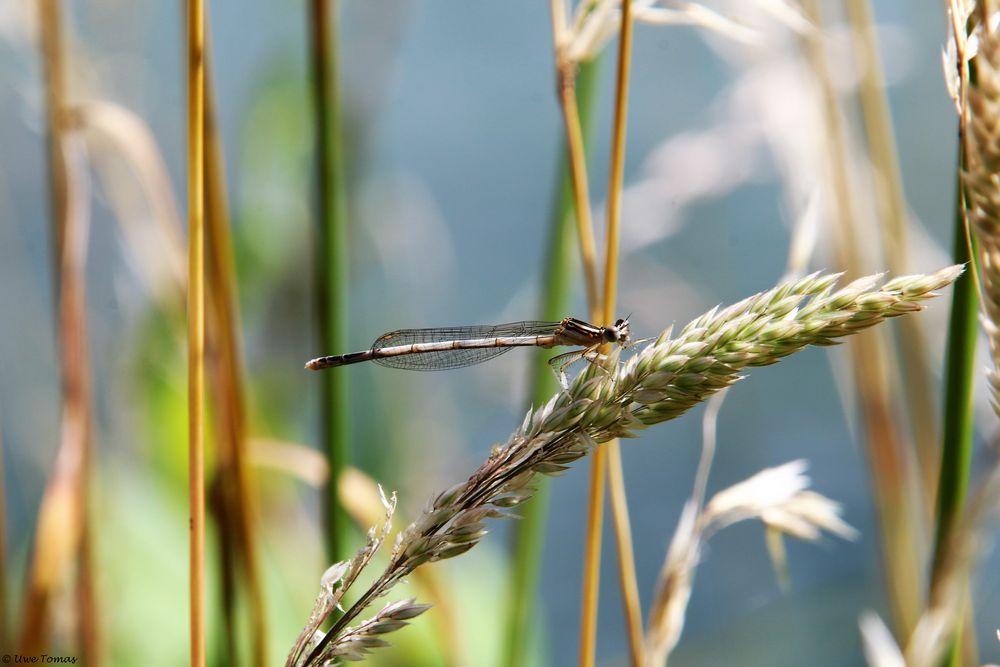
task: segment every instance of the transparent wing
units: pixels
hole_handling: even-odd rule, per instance
[[[373,352],[389,347],[427,343],[476,340],[503,337],[550,335],[560,326],[559,322],[523,321],[496,325],[481,325],[399,330],[387,333],[378,338],[371,347]],[[464,348],[414,353],[373,359],[376,363],[388,367],[413,370],[444,370],[477,364],[500,355],[513,348],[507,346],[498,347]]]

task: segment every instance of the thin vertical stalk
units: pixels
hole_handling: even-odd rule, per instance
[[[974,433],[973,396],[976,344],[978,333],[978,303],[973,272],[967,270],[954,284],[947,347],[944,395],[944,420],[934,546],[931,575],[931,590],[936,587],[943,573],[943,566],[948,557],[947,548],[953,541],[953,534],[961,519],[968,490]],[[970,263],[972,259],[961,182],[956,191],[953,250],[956,263]],[[953,665],[961,664],[960,638],[963,620],[958,618],[954,632],[955,639],[947,663]],[[963,171],[965,161],[961,159],[959,173]]]
[[[601,521],[603,511],[604,475],[609,475],[618,557],[620,585],[629,633],[630,658],[633,665],[641,665],[643,661],[642,631],[627,509],[618,443],[613,441],[595,451],[592,464],[585,557],[580,642],[580,664],[588,667],[594,664],[596,649],[597,604],[599,584]],[[621,28],[619,38],[608,197],[604,290],[599,319],[605,323],[613,322],[615,316],[621,199],[623,185],[627,104],[629,87],[632,35],[632,2],[623,2],[622,7]]]
[[[622,2],[622,21],[619,39],[613,128],[611,146],[611,161],[608,192],[603,308],[602,323],[609,324],[615,320],[616,305],[621,207],[624,177],[628,99],[629,95],[633,26],[631,1]],[[613,522],[615,528],[620,588],[628,632],[631,664],[636,667],[644,664],[644,645],[638,588],[636,577],[630,525],[619,441],[615,439],[607,443],[607,469]]]
[[[53,591],[72,569],[74,559],[78,567],[76,592],[77,612],[89,614],[91,618],[82,617],[77,628],[82,662],[95,665],[97,611],[93,593],[91,574],[85,570],[92,565],[84,541],[89,507],[86,483],[91,447],[90,383],[87,356],[85,269],[89,221],[85,203],[89,198],[89,185],[80,141],[65,133],[60,144],[63,155],[59,163],[66,171],[66,216],[59,270],[58,333],[61,367],[61,426],[60,443],[40,506],[27,593],[22,613],[23,623],[18,652],[32,654],[41,652],[45,647],[50,619],[50,602]]]
[[[47,132],[46,137],[50,208],[50,229],[52,234],[53,300],[56,305],[56,318],[60,318],[61,301],[60,288],[64,256],[63,251],[68,202],[66,164],[63,153],[65,126],[61,121],[65,103],[65,68],[63,52],[61,5],[57,0],[42,0],[39,4],[39,20],[41,55],[45,82]],[[35,654],[42,647],[47,628],[50,586],[45,583],[52,573],[40,571],[42,563],[51,560],[47,537],[51,533],[47,526],[48,505],[56,506],[60,504],[57,499],[68,495],[59,488],[71,486],[66,475],[60,476],[56,465],[48,482],[39,512],[31,572],[28,579],[25,601],[21,613],[22,619],[18,650]],[[64,436],[56,460],[57,464],[61,457],[69,458]],[[63,434],[69,429],[64,417],[62,425]]]
[[[618,55],[613,128],[612,132],[607,211],[607,233],[605,253],[605,265],[603,303],[603,323],[608,324],[614,321],[616,305],[620,222],[625,160],[627,118],[633,26],[632,17],[632,2],[623,2],[622,8],[621,28],[618,45]]]
[[[236,537],[236,553],[248,594],[251,622],[252,664],[263,667],[267,654],[267,631],[262,582],[260,578],[253,518],[253,508],[246,454],[246,430],[244,384],[235,270],[230,229],[221,138],[217,125],[214,87],[206,86],[205,136],[207,153],[205,174],[207,298],[213,325],[212,331],[218,339],[218,363],[213,371],[216,389],[214,419],[219,425],[217,475],[224,476],[222,501],[229,506],[225,515],[233,524],[220,530],[234,530]],[[206,50],[206,80],[211,81],[211,52]]]
[[[596,655],[596,632],[601,551],[600,539],[603,526],[603,506],[606,478],[606,447],[599,447],[594,450],[590,469],[584,561],[584,577],[581,604],[581,623],[579,655],[579,666],[584,667],[593,667]]]
[[[66,168],[61,147],[65,126],[63,115],[65,109],[66,83],[62,30],[61,2],[57,0],[41,0],[39,6],[40,38],[45,85],[47,122],[48,129],[46,140],[48,153],[50,190],[54,276],[53,287],[58,303],[58,273],[63,254],[64,228],[67,212],[67,195]]]
[[[896,637],[908,637],[914,626],[920,605],[918,558],[913,558],[923,550],[913,512],[921,506],[914,496],[913,466],[894,412],[884,340],[873,333],[859,338],[851,348],[851,362],[872,473],[873,489],[879,514],[886,578]],[[821,30],[816,30],[805,37],[805,49],[815,73],[822,98],[822,112],[829,139],[825,152],[828,157],[827,171],[831,185],[830,212],[835,222],[839,260],[851,278],[864,274],[864,268],[859,261],[858,242],[853,225],[855,208],[848,168],[847,137],[826,59]],[[801,4],[814,25],[822,26],[819,0],[807,0]]]
[[[538,489],[535,495],[521,507],[521,520],[513,527],[514,563],[511,577],[502,664],[508,667],[519,667],[524,664],[536,610],[537,589],[544,548],[543,534],[548,511],[548,479],[539,479],[535,485]],[[569,158],[566,152],[561,152],[548,247],[540,320],[556,321],[568,313],[574,236],[574,209],[575,195],[570,174]],[[591,61],[581,65],[576,77],[575,96],[579,111],[579,124],[585,138],[591,125],[598,61]],[[557,390],[555,378],[545,361],[548,351],[536,350],[533,365],[531,404],[540,405]]]
[[[575,64],[568,59],[566,52],[567,41],[565,32],[566,18],[562,0],[550,0],[559,101],[563,116],[577,225],[590,319],[597,322],[601,313],[596,278],[596,256],[583,140],[575,91]],[[593,665],[596,645],[596,617],[598,600],[604,492],[606,464],[606,448],[598,448],[592,456],[588,498],[584,552],[579,659],[581,665]]]
[[[846,8],[854,39],[854,49],[861,64],[859,96],[872,165],[880,231],[889,271],[896,275],[905,275],[909,270],[906,206],[896,144],[889,109],[870,0],[846,0]],[[931,373],[928,362],[922,324],[919,318],[905,318],[900,324],[899,338],[901,357],[900,369],[903,375],[902,389],[916,447],[923,488],[922,496],[931,507],[937,482],[939,449],[936,439],[938,429],[931,389]]]
[[[67,133],[63,138],[63,156],[67,193],[60,277],[60,319],[63,374],[64,418],[67,422],[78,422],[79,428],[69,425],[68,430],[76,432],[72,446],[79,449],[79,467],[77,471],[75,520],[79,530],[79,542],[76,553],[77,567],[74,595],[78,617],[77,636],[82,663],[89,666],[101,665],[100,616],[95,579],[94,535],[89,521],[91,510],[90,487],[94,456],[91,378],[89,359],[86,288],[87,280],[86,269],[90,226],[89,205],[91,187],[84,142],[78,134]]]
[[[53,469],[45,489],[39,514],[31,572],[24,609],[20,650],[24,653],[38,653],[45,645],[49,621],[49,605],[54,586],[76,565],[75,596],[79,653],[84,665],[99,663],[98,611],[93,577],[92,536],[89,530],[89,476],[92,446],[89,367],[87,357],[86,298],[86,260],[89,231],[88,201],[90,189],[83,145],[69,130],[67,119],[67,100],[63,28],[60,3],[49,0],[40,4],[42,58],[45,74],[48,130],[49,175],[54,286],[61,365],[61,438]]]
[[[591,321],[596,321],[598,304],[596,244],[594,238],[590,201],[584,136],[576,89],[578,72],[576,63],[571,61],[566,54],[568,43],[566,32],[567,19],[563,0],[550,0],[553,40],[556,67],[557,91],[564,124],[567,162],[572,186],[572,198],[584,277],[586,299],[590,310]]]
[[[100,616],[94,572],[95,570],[94,533],[90,526],[89,480],[93,466],[93,441],[92,432],[87,430],[83,463],[81,471],[82,485],[80,496],[81,502],[79,513],[81,524],[81,537],[78,557],[80,570],[78,574],[75,594],[77,611],[81,616],[77,634],[81,652],[82,664],[91,667],[102,664],[101,652]]]
[[[205,311],[205,198],[204,194],[205,172],[205,29],[203,0],[188,0],[187,24],[188,184],[188,371],[189,501],[190,523],[189,566],[190,664],[194,667],[204,667],[206,659],[205,622],[205,492],[204,479]]]
[[[63,164],[67,170],[64,176],[67,190],[59,290],[59,339],[61,350],[63,407],[62,411],[63,427],[62,440],[52,483],[56,487],[65,485],[69,492],[63,497],[73,503],[71,526],[59,525],[58,510],[45,516],[46,529],[72,531],[77,539],[72,550],[66,550],[78,561],[78,568],[75,594],[78,613],[89,615],[80,618],[77,633],[83,664],[98,665],[97,622],[98,618],[93,579],[93,554],[88,519],[90,509],[88,481],[92,459],[91,383],[87,344],[86,291],[86,261],[90,222],[87,207],[90,187],[81,140],[67,134],[62,136]],[[67,558],[62,567],[70,565]]]
[[[616,537],[616,547],[620,589],[628,634],[630,657],[632,667],[639,667],[645,663],[645,644],[643,634],[641,610],[634,560],[634,554],[625,483],[619,440],[615,439],[608,443],[611,447],[608,457],[608,484],[613,523]]]
[[[331,26],[336,14],[336,6],[333,0],[312,0],[310,17],[311,59],[315,131],[317,230],[314,260],[314,281],[321,347],[332,350],[345,349],[347,301],[347,228],[341,147],[340,118],[336,55],[336,28]],[[343,536],[349,525],[349,517],[339,502],[336,485],[348,460],[348,405],[347,376],[342,373],[324,373],[320,379],[322,384],[321,399],[322,440],[330,469],[325,495],[326,529],[325,533],[328,555],[331,560],[340,560],[345,554]]]

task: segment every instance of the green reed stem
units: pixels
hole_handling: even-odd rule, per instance
[[[978,301],[975,289],[975,271],[966,271],[954,284],[948,336],[944,394],[945,400],[940,473],[937,497],[937,511],[931,583],[932,590],[942,573],[952,535],[961,518],[968,490],[974,433],[973,412],[973,382],[975,370],[975,354],[978,331]],[[965,220],[961,181],[956,196],[954,231],[954,256],[956,263],[968,263],[972,261]],[[955,626],[953,646],[946,663],[957,667],[961,662],[961,634],[962,620],[957,620]]]
[[[523,665],[529,644],[539,576],[544,550],[544,532],[548,509],[548,479],[539,479],[538,493],[522,506],[521,519],[514,528],[514,564],[511,577],[502,665],[517,667]],[[566,149],[564,144],[559,153],[560,159],[545,270],[544,290],[539,319],[554,321],[568,315],[573,283],[571,278],[576,252],[575,245],[577,236],[574,224],[574,198]],[[576,93],[585,140],[590,131],[600,59],[581,64],[576,77]],[[532,363],[533,370],[531,400],[532,405],[542,405],[558,388],[555,377],[545,360],[548,351],[538,350]]]
[[[334,0],[312,0],[310,7],[311,60],[315,122],[317,229],[314,260],[314,286],[317,302],[319,337],[322,349],[335,350],[345,349],[347,302],[347,222],[341,146],[340,116],[336,54],[336,6]],[[348,457],[348,405],[347,376],[343,373],[324,373],[321,378],[321,441],[328,458],[329,474],[324,503],[326,518],[325,536],[329,559],[336,561],[346,555],[343,537],[349,526],[349,518],[338,500],[337,484]]]

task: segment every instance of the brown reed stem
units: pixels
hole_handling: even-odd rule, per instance
[[[575,89],[577,64],[569,60],[566,51],[568,44],[565,28],[567,21],[562,0],[552,0],[550,4],[556,65],[557,92],[563,117],[576,222],[590,319],[595,322],[599,320],[601,310],[598,298],[596,271],[596,255],[583,136]],[[596,643],[596,620],[599,586],[604,489],[608,453],[602,448],[595,451],[591,463],[584,553],[579,664],[585,666],[593,665]]]
[[[596,245],[594,237],[583,134],[579,113],[575,84],[577,71],[576,64],[557,63],[557,73],[560,102],[565,128],[571,178],[573,185],[574,204],[577,235],[579,240],[586,297],[591,313],[592,321],[596,321],[594,314],[598,309],[598,295],[596,271]]]
[[[909,263],[906,204],[893,127],[891,121],[881,61],[870,0],[846,0],[847,15],[852,27],[854,50],[860,63],[859,97],[873,171],[873,179],[880,234],[889,271],[901,276],[910,270]],[[921,319],[911,318],[901,322],[898,338],[900,346],[900,370],[903,376],[902,389],[917,453],[923,491],[921,495],[929,517],[937,482],[939,459],[938,427],[934,400],[931,389],[932,378]]]
[[[909,637],[920,608],[918,558],[913,557],[924,550],[917,533],[918,524],[911,515],[912,508],[922,508],[914,497],[913,463],[896,422],[883,337],[861,336],[851,350],[853,373],[872,472],[873,488],[879,513],[885,571],[895,630],[898,637]],[[830,213],[836,221],[838,260],[852,278],[864,274],[853,224],[856,210],[850,182],[849,158],[846,153],[848,139],[826,58],[821,30],[817,30],[804,37],[807,55],[815,72],[822,98],[822,111],[828,139],[825,153],[828,157],[827,172],[831,184]],[[823,24],[818,0],[804,0],[803,9],[816,26]]]
[[[205,90],[205,29],[203,0],[187,0],[187,46],[188,140],[187,145],[188,195],[188,358],[189,510],[190,514],[189,579],[190,663],[192,667],[204,667],[206,659],[205,622],[205,497],[204,444],[205,348]]]
[[[629,642],[630,656],[630,664],[634,667],[641,667],[645,662],[645,644],[643,634],[641,611],[634,560],[634,552],[620,447],[620,440],[614,439],[609,442],[608,465],[607,469],[611,510],[616,539],[616,550],[618,559],[619,581]]]
[[[46,109],[48,131],[46,137],[49,164],[48,169],[51,209],[54,278],[53,285],[58,303],[59,272],[63,255],[64,229],[67,212],[67,194],[66,169],[62,147],[64,129],[63,114],[66,108],[66,82],[63,46],[61,7],[62,3],[58,0],[42,0],[39,4],[40,40],[45,81]]]
[[[609,177],[603,308],[602,324],[611,324],[615,319],[618,272],[619,242],[626,145],[627,114],[629,93],[633,29],[632,2],[623,2],[616,77],[614,120],[611,147],[611,165]],[[609,486],[618,560],[619,583],[628,634],[631,664],[638,667],[645,663],[642,620],[634,562],[634,556],[619,441],[613,438],[607,447]]]
[[[607,465],[605,448],[597,448],[593,454],[589,479],[585,547],[584,555],[583,588],[581,596],[581,623],[579,655],[579,666],[584,667],[593,667],[596,653],[596,630],[601,552],[600,538],[602,533],[603,504]]]
[[[214,86],[206,86],[205,138],[207,151],[205,176],[206,238],[207,297],[213,324],[212,330],[218,338],[219,362],[213,370],[217,385],[215,418],[220,424],[218,475],[225,475],[222,499],[229,507],[226,515],[232,522],[237,539],[235,556],[242,567],[239,571],[247,588],[251,621],[252,664],[261,667],[265,664],[267,653],[267,630],[263,588],[260,576],[253,519],[254,513],[246,453],[247,445],[244,390],[245,386],[235,272],[225,180],[225,168],[220,134],[217,125]],[[206,81],[211,78],[211,51],[206,51]]]
[[[80,619],[77,628],[81,659],[89,664],[97,663],[97,611],[91,575],[86,569],[91,566],[85,534],[89,507],[86,482],[90,458],[91,430],[89,366],[87,360],[85,269],[89,221],[85,202],[89,199],[89,184],[83,160],[82,143],[64,134],[60,149],[65,151],[61,163],[67,170],[65,177],[67,206],[59,274],[58,333],[61,362],[62,407],[60,443],[40,507],[27,594],[22,614],[23,622],[19,653],[39,653],[45,648],[50,617],[49,606],[54,590],[72,569],[73,560],[77,563],[76,595],[77,613],[90,615]]]
[[[71,530],[77,534],[77,541],[73,553],[78,565],[75,595],[77,612],[82,614],[77,629],[78,642],[84,664],[98,665],[98,613],[94,591],[91,535],[88,530],[89,502],[88,481],[92,458],[92,441],[91,386],[87,344],[86,293],[86,263],[89,226],[87,203],[89,188],[81,140],[64,135],[61,145],[67,190],[59,294],[59,336],[62,358],[63,438],[57,463],[67,460],[75,463],[56,471],[53,477],[63,476],[74,503]],[[52,525],[58,531],[62,526]]]
[[[99,616],[94,585],[91,540],[88,526],[89,506],[88,480],[92,449],[89,366],[87,362],[86,305],[86,260],[89,223],[87,207],[90,189],[82,142],[73,138],[68,128],[64,41],[60,2],[46,1],[40,4],[42,60],[44,64],[46,91],[54,287],[61,362],[62,392],[61,438],[53,468],[42,499],[26,599],[22,613],[23,625],[19,649],[24,653],[38,653],[46,644],[52,591],[76,562],[75,599],[79,656],[86,665],[99,662]]]

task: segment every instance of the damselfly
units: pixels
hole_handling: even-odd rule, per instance
[[[504,353],[515,347],[532,347],[577,346],[585,349],[554,357],[549,364],[572,357],[566,364],[581,358],[592,359],[598,356],[598,348],[605,343],[617,343],[624,346],[629,342],[629,319],[619,319],[611,326],[599,327],[575,318],[566,318],[558,322],[525,321],[496,325],[467,326],[420,329],[406,329],[389,332],[379,337],[368,350],[341,355],[321,357],[308,361],[306,368],[316,370],[351,364],[371,360],[384,366],[414,370],[438,370],[456,368],[480,363]]]

